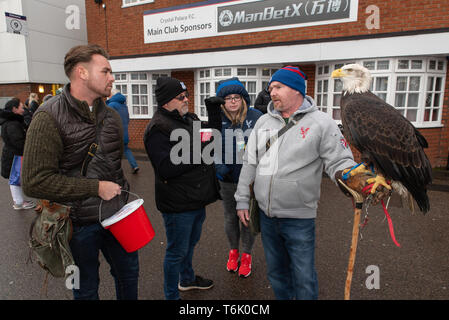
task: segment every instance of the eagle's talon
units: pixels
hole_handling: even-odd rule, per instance
[[[378,186],[380,185],[384,187],[389,190],[393,189],[391,187],[386,181],[384,177],[380,175],[376,175],[376,177],[367,179],[366,182],[369,184],[373,183],[373,185],[371,189],[371,194],[374,194],[376,191]]]

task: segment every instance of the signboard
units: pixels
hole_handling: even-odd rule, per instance
[[[211,0],[169,8],[144,11],[144,43],[150,43],[218,36],[222,35],[303,27],[317,25],[330,24],[357,21],[358,0],[236,0]]]
[[[7,32],[17,34],[21,34],[27,36],[28,34],[27,24],[26,17],[24,16],[19,15],[11,13],[5,12],[6,22],[7,28]]]

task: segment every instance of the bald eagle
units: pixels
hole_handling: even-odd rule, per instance
[[[373,165],[376,173],[392,181],[391,187],[403,197],[411,195],[418,205],[421,212],[426,213],[430,210],[430,204],[426,188],[432,181],[432,169],[429,161],[423,149],[428,147],[427,141],[421,134],[400,112],[370,91],[371,77],[370,72],[359,64],[350,64],[332,72],[332,78],[338,78],[342,79],[343,89],[340,104],[342,121],[344,133],[349,143],[361,153],[362,161],[368,165]],[[380,184],[387,186],[384,180],[379,180]],[[361,166],[361,170],[367,170],[366,166]]]

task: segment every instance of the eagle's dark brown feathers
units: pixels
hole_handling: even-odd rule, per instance
[[[366,89],[364,92],[352,92],[344,91],[340,102],[342,122],[345,135],[350,144],[360,151],[363,161],[373,164],[378,172],[382,173],[386,178],[400,182],[411,194],[416,201],[421,211],[425,213],[431,208],[426,191],[426,186],[431,183],[431,165],[423,149],[428,147],[426,139],[421,134],[399,111]]]

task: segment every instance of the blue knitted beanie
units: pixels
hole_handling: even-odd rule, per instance
[[[307,77],[298,67],[290,66],[286,66],[276,71],[272,76],[268,85],[269,86],[273,81],[277,81],[282,83],[288,86],[293,89],[299,91],[305,98],[305,81]]]
[[[224,98],[228,95],[233,94],[237,94],[241,95],[246,102],[248,107],[250,106],[250,98],[248,93],[243,84],[239,81],[238,77],[234,77],[229,79],[223,80],[218,83],[218,87],[216,91],[216,96],[219,97]]]

